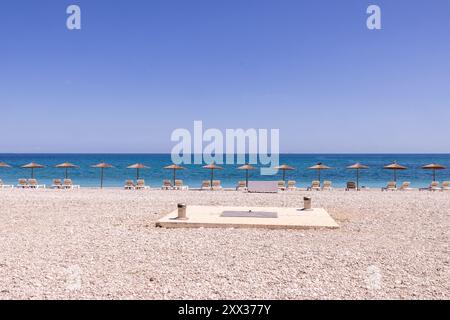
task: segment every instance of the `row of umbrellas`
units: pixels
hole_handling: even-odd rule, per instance
[[[393,178],[396,183],[397,179],[397,170],[405,170],[408,168],[401,165],[394,161],[393,163],[385,166],[382,168],[393,171]],[[356,170],[356,179],[357,189],[359,189],[359,184],[360,170],[364,169],[368,169],[369,167],[360,163],[356,163],[346,168]],[[422,166],[422,169],[429,170],[433,170],[433,181],[436,181],[436,170],[442,170],[447,168],[439,164],[433,163],[426,165]],[[317,164],[307,169],[317,170],[318,174],[318,180],[321,180],[320,174],[321,170],[331,169],[332,168],[320,163]],[[277,168],[280,170],[283,170],[283,180],[285,180],[285,171],[290,170],[295,170],[294,168],[287,165],[283,165]]]
[[[113,165],[103,162],[90,167],[101,169],[100,184],[101,188],[103,188],[104,174],[104,169],[113,168]],[[140,176],[140,170],[150,168],[141,163],[137,163],[126,167],[129,169],[136,169],[136,180],[139,180]],[[34,169],[44,168],[46,166],[33,162],[30,163],[22,166],[22,168],[31,169],[31,178],[34,179]],[[68,170],[72,168],[79,168],[79,166],[71,163],[66,162],[61,164],[56,165],[55,167],[65,169],[65,178],[68,179]],[[176,175],[176,171],[179,170],[185,169],[184,167],[174,164],[167,166],[163,169],[172,170],[173,172],[173,183],[175,186]],[[214,178],[214,170],[223,168],[218,166],[214,164],[208,165],[203,167],[211,170],[211,185]],[[7,168],[12,167],[4,162],[0,162],[0,167]],[[248,180],[248,171],[247,173],[247,182]]]
[[[433,171],[433,181],[436,181],[436,170],[442,170],[447,168],[441,164],[432,163],[421,167],[424,169]],[[392,164],[384,166],[384,169],[392,170],[394,174],[394,181],[397,181],[397,170],[405,170],[408,168],[401,165],[394,161]],[[360,170],[369,168],[369,167],[360,163],[356,163],[346,168],[356,170],[357,187],[359,190],[359,184]],[[104,173],[104,169],[111,168],[114,166],[113,165],[103,162],[92,166],[92,167],[101,169],[101,188],[103,187]],[[311,170],[317,170],[318,176],[318,180],[321,181],[321,171],[332,168],[321,163],[315,165],[307,168]],[[136,179],[140,179],[140,170],[150,168],[144,164],[138,163],[126,167],[129,169],[136,169]],[[223,168],[213,163],[202,167],[211,171],[210,180],[212,186],[214,178],[214,170],[222,170]],[[65,178],[68,179],[68,170],[72,168],[79,168],[79,166],[66,162],[55,166],[57,168],[65,169]],[[34,169],[44,168],[46,166],[33,162],[22,166],[23,168],[31,169],[31,178],[34,178]],[[286,164],[283,164],[275,168],[282,171],[283,181],[286,181],[286,171],[290,171],[295,170],[295,168]],[[175,184],[176,176],[176,171],[185,169],[186,168],[175,164],[164,167],[164,169],[173,170],[173,184]],[[248,188],[249,172],[251,170],[257,169],[251,165],[247,164],[237,168],[240,170],[246,170],[246,185]],[[0,162],[0,167],[11,167],[11,166],[3,162]]]
[[[111,165],[103,162],[92,166],[93,168],[97,168],[101,169],[101,188],[103,187],[104,173],[104,169],[114,167]],[[68,170],[72,168],[78,168],[80,167],[72,163],[64,162],[66,163],[59,164],[54,167],[59,168],[65,169],[65,178],[68,179]],[[34,178],[34,169],[44,168],[46,166],[33,162],[30,163],[20,167],[24,168],[31,169],[31,178]],[[139,170],[145,168],[149,168],[143,164],[137,163],[126,168],[133,169],[137,169],[137,179],[139,179]],[[3,162],[0,162],[0,167],[11,167],[11,166]]]

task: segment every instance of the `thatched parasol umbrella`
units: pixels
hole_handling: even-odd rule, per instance
[[[407,167],[400,165],[395,161],[393,163],[388,165],[384,166],[384,169],[391,170],[393,170],[394,174],[394,182],[398,181],[397,180],[397,170],[406,170],[407,168]]]
[[[22,168],[26,168],[31,169],[31,179],[34,179],[34,169],[43,168],[44,168],[44,165],[37,164],[37,163],[32,162],[28,164],[22,166]]]
[[[318,174],[318,180],[320,183],[321,179],[321,170],[325,170],[330,169],[332,168],[321,163],[319,163],[315,165],[308,168],[308,169],[313,170],[317,170]]]
[[[176,176],[176,172],[177,170],[181,170],[185,169],[184,167],[174,164],[170,165],[167,166],[163,168],[165,169],[168,170],[173,170],[173,186],[175,186]]]
[[[3,162],[0,162],[0,168],[11,168],[11,166]]]
[[[54,166],[57,168],[61,168],[65,169],[65,179],[68,179],[68,169],[71,168],[79,168],[78,166],[71,163],[66,163],[68,162],[64,163]]]
[[[348,169],[352,169],[356,170],[357,190],[359,190],[359,170],[364,169],[368,169],[369,167],[360,163],[356,163],[352,165],[347,167]]]
[[[100,168],[101,170],[101,183],[100,187],[103,188],[104,171],[104,169],[108,168],[112,168],[114,167],[110,164],[108,164],[103,162],[92,166],[90,167],[96,168]]]
[[[433,163],[431,164],[427,164],[429,165],[422,166],[422,169],[429,170],[433,170],[433,181],[436,181],[436,170],[442,170],[446,169],[446,167],[442,165]]]
[[[211,163],[213,164],[210,164],[202,167],[205,169],[207,169],[211,170],[210,182],[211,184],[211,190],[213,187],[214,171],[215,170],[222,170],[223,168],[219,166],[218,167],[215,163]]]
[[[10,168],[11,166],[3,162],[0,162],[0,167],[5,168]]]
[[[295,170],[295,168],[285,164],[282,164],[282,165],[275,167],[275,169],[280,170],[282,170],[283,174],[283,179],[281,180],[285,181],[286,179],[285,180],[286,175],[286,171],[291,171]]]
[[[132,165],[131,165],[126,168],[131,169],[136,169],[136,180],[139,180],[140,178],[140,169],[146,169],[150,167],[143,165],[145,164],[137,163]]]
[[[249,170],[255,170],[256,168],[248,164],[246,164],[240,167],[238,167],[238,170],[245,170],[246,172],[246,187],[248,188],[249,172]]]

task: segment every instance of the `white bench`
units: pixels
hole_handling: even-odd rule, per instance
[[[278,193],[279,190],[278,185],[278,181],[249,181],[248,184],[248,192],[251,193]]]

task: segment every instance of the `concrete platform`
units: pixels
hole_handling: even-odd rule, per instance
[[[188,220],[176,220],[179,211],[175,210],[157,221],[156,225],[160,227],[169,228],[198,228],[202,227],[209,228],[257,228],[280,229],[300,229],[323,228],[339,228],[339,226],[333,218],[322,208],[316,208],[309,211],[303,211],[297,208],[275,207],[252,207],[206,206],[187,206],[187,214]],[[277,212],[277,218],[247,217],[220,217],[224,211],[248,211],[250,210],[254,211]]]

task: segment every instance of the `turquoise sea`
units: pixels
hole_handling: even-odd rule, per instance
[[[64,170],[53,167],[61,162],[70,162],[78,165],[80,169],[70,169],[69,174],[75,184],[87,187],[99,187],[100,169],[91,168],[91,165],[101,162],[112,164],[115,168],[105,169],[104,185],[108,187],[121,187],[126,179],[135,178],[135,170],[125,168],[134,163],[143,163],[151,168],[140,171],[142,176],[151,187],[160,187],[163,179],[171,179],[173,173],[162,168],[171,163],[170,154],[0,154],[0,162],[7,162],[13,168],[0,168],[0,178],[6,184],[17,184],[18,178],[30,178],[30,170],[19,167],[30,162],[36,162],[47,167],[35,170],[35,177],[42,183],[49,185],[54,178],[64,178]],[[322,179],[331,180],[334,187],[343,187],[347,181],[355,180],[355,170],[345,169],[349,165],[358,162],[368,165],[370,169],[361,171],[360,182],[361,186],[376,187],[385,186],[387,181],[392,180],[393,173],[389,170],[384,170],[382,166],[396,161],[400,164],[406,166],[408,170],[398,172],[398,181],[410,181],[413,187],[423,187],[428,185],[432,179],[432,172],[421,169],[422,164],[437,163],[450,167],[450,154],[280,154],[280,163],[285,163],[296,168],[296,170],[287,172],[286,179],[296,180],[298,186],[307,186],[316,178],[317,173],[306,168],[320,162],[333,168],[322,172]],[[191,187],[200,187],[202,180],[209,180],[210,172],[199,165],[185,165],[186,170],[178,171],[176,178],[183,179],[185,183]],[[222,165],[225,170],[215,171],[215,179],[220,179],[224,187],[234,187],[238,180],[245,180],[245,172],[236,169],[239,165]],[[250,172],[250,180],[281,180],[281,172],[275,176],[261,176],[259,170]],[[437,181],[450,180],[450,169],[437,171]]]

